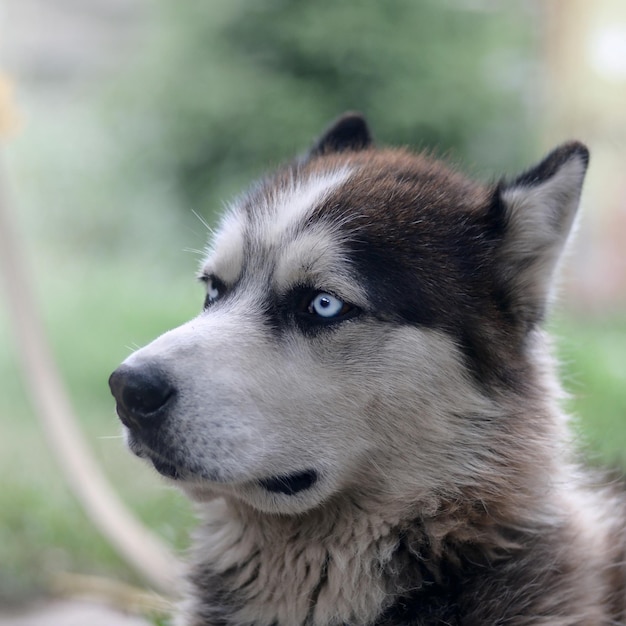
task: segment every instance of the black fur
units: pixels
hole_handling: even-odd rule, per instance
[[[319,139],[309,153],[309,157],[314,157],[321,156],[325,154],[336,153],[347,151],[359,151],[369,147],[372,143],[372,136],[366,121],[360,113],[346,113],[332,123]]]
[[[563,144],[549,153],[541,162],[520,175],[509,185],[504,186],[523,186],[532,187],[547,181],[557,172],[560,167],[574,156],[580,157],[587,168],[590,156],[589,151],[585,145],[579,142],[574,141]]]

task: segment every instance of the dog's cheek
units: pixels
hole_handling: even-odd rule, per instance
[[[405,326],[397,329],[385,344],[369,374],[370,388],[374,391],[365,410],[369,427],[378,443],[372,457],[374,465],[382,468],[382,472],[398,484],[421,484],[427,491],[439,485],[443,476],[452,477],[451,467],[457,474],[458,468],[471,466],[474,453],[478,454],[483,443],[469,428],[467,415],[493,415],[497,412],[492,402],[478,390],[463,364],[463,359],[452,338],[441,332]]]
[[[242,382],[238,392],[247,398],[258,412],[251,427],[255,429],[259,441],[263,442],[263,453],[268,467],[289,471],[312,468],[324,473],[348,473],[358,457],[372,445],[373,438],[365,420],[364,409],[367,404],[368,382],[363,376],[363,370],[341,360],[332,359],[330,354],[322,355],[318,346],[303,337],[293,337],[288,350],[268,350],[257,363],[248,362],[245,372],[240,375]]]

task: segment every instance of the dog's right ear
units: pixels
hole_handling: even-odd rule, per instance
[[[569,142],[552,151],[545,159],[510,183],[501,183],[496,190],[496,201],[493,205],[492,215],[503,227],[503,240],[499,252],[498,277],[502,291],[506,293],[511,312],[518,321],[529,327],[542,320],[550,300],[555,271],[575,219],[583,182],[589,159],[589,153],[586,147],[578,142]]]
[[[372,138],[370,130],[363,115],[357,112],[349,112],[344,114],[332,123],[317,141],[306,156],[307,158],[311,158],[328,154],[347,151],[358,151],[368,148],[372,143]]]

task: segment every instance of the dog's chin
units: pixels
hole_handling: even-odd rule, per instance
[[[280,514],[300,514],[317,506],[329,496],[329,486],[316,470],[308,469],[302,471],[243,482],[213,482],[194,479],[178,479],[175,484],[192,500],[198,503],[206,503],[218,497],[224,497],[229,500],[241,502],[263,513]]]
[[[176,485],[192,500],[199,503],[208,502],[220,496],[231,497],[245,502],[257,509],[272,513],[300,513],[316,506],[325,498],[328,486],[317,469],[309,468],[258,478],[249,479],[244,476],[226,477],[217,472],[210,472],[202,468],[190,468],[153,451],[131,432],[126,430],[126,444],[135,455],[150,463],[159,474]]]

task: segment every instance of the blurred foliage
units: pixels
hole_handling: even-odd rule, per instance
[[[223,201],[264,170],[306,148],[330,121],[345,109],[362,109],[381,143],[408,145],[450,154],[465,169],[486,177],[516,170],[536,158],[532,106],[538,106],[532,80],[536,66],[531,52],[534,34],[529,5],[478,0],[290,1],[159,2],[151,3],[143,54],[89,95],[82,91],[25,98],[26,131],[12,144],[8,160],[45,318],[62,372],[98,458],[128,504],[169,542],[181,548],[194,519],[187,501],[163,487],[150,469],[125,451],[106,382],[109,373],[136,346],[185,321],[202,308],[202,290],[192,279],[195,261],[182,247],[202,248],[207,230],[191,214],[192,208],[210,217]],[[77,508],[48,452],[17,375],[11,333],[0,318],[0,416],[3,420],[0,452],[0,604],[45,587],[54,570],[99,572],[130,580],[135,579]],[[623,322],[562,319],[556,326],[565,339],[560,345],[584,441],[605,460],[625,463],[626,431],[623,426],[626,338]]]
[[[608,464],[626,471],[626,357],[626,319],[621,315],[590,318],[561,317],[554,325],[553,333],[558,339],[558,351],[562,364],[563,383],[571,398],[568,408],[572,411],[577,432],[580,436],[579,445],[590,462],[603,466]]]
[[[136,162],[174,189],[184,205],[208,214],[251,177],[306,148],[331,120],[346,109],[362,110],[371,121],[375,134],[382,142],[450,152],[454,159],[481,173],[514,169],[524,162],[532,138],[530,102],[532,58],[530,53],[533,34],[528,6],[464,0],[385,0],[341,1],[262,0],[252,3],[235,0],[228,2],[161,3],[152,41],[139,68],[131,70],[136,89],[128,88],[123,131],[125,144],[135,146]]]
[[[153,273],[114,258],[104,265],[86,256],[80,259],[53,258],[54,270],[40,286],[40,299],[60,370],[87,438],[96,458],[128,506],[170,545],[182,549],[188,544],[188,532],[194,517],[188,502],[178,491],[166,487],[148,466],[130,454],[123,444],[119,423],[106,382],[109,374],[133,349],[192,316],[201,308],[203,299],[200,286],[195,284],[189,267],[189,280],[181,280],[165,272]],[[12,343],[0,309],[0,375],[4,391],[0,396],[0,423],[3,427],[0,442],[0,607],[26,601],[34,594],[47,592],[54,585],[56,572],[97,574],[141,584],[136,575],[93,526],[70,491],[20,385]]]

